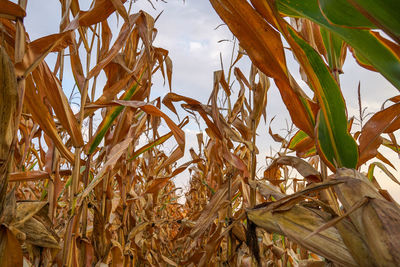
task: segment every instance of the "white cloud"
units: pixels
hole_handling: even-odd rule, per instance
[[[199,42],[198,42],[193,41],[189,42],[189,49],[191,53],[196,52],[203,49],[203,45]]]

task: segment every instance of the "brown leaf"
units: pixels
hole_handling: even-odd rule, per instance
[[[365,204],[368,203],[369,199],[367,198],[363,198],[365,199],[362,199],[358,202],[350,209],[344,214],[340,216],[336,217],[318,228],[311,233],[305,237],[307,239],[314,235],[319,233],[331,227],[332,227],[340,221],[347,217],[350,214],[354,211],[360,208]]]
[[[375,264],[379,264],[383,266],[394,265],[400,265],[400,251],[399,239],[395,237],[400,235],[400,209],[397,204],[386,200],[376,189],[366,177],[354,170],[348,169],[339,169],[334,179],[345,182],[337,185],[334,189],[340,202],[343,206],[344,210],[348,211],[365,197],[369,198],[368,202],[363,208],[353,211],[349,216],[355,227],[367,245],[369,249],[370,256]]]
[[[26,234],[26,242],[38,246],[46,248],[54,248],[59,249],[61,248],[59,242],[58,237],[53,234],[55,233],[48,229],[38,220],[34,218],[31,218],[25,222],[22,227],[16,227],[18,229]]]
[[[277,186],[281,183],[285,181],[284,179],[281,179],[282,174],[281,173],[279,166],[275,165],[277,166],[271,166],[267,168],[264,172],[264,174],[263,178],[269,181],[272,185]]]
[[[400,103],[397,103],[385,109],[374,114],[368,121],[364,126],[361,132],[359,139],[359,146],[360,156],[358,166],[360,166],[370,159],[376,156],[378,152],[377,150],[382,143],[382,139],[380,137],[382,133],[391,133],[400,128]]]
[[[257,68],[257,72],[259,76],[259,81],[260,82],[255,85],[254,97],[253,102],[254,102],[253,107],[253,109],[251,113],[251,117],[255,120],[257,125],[260,119],[261,115],[263,115],[265,121],[266,117],[267,95],[267,93],[270,87],[270,82],[268,77],[260,71]]]
[[[326,262],[321,260],[316,260],[310,259],[308,260],[300,260],[298,264],[299,267],[321,267],[326,266]]]
[[[230,114],[229,115],[228,123],[230,124],[234,121],[241,110],[245,99],[245,90],[243,86],[241,86],[241,88],[238,94],[238,97],[236,101]]]
[[[77,203],[81,204],[83,199],[88,196],[89,193],[94,189],[96,185],[98,185],[103,178],[105,173],[114,167],[114,166],[122,155],[122,154],[126,152],[126,150],[130,144],[132,142],[133,138],[128,138],[113,147],[109,153],[108,156],[107,160],[102,168],[91,182],[79,196]]]
[[[95,0],[93,6],[87,11],[80,11],[79,14],[79,22],[80,26],[86,26],[86,27],[100,22],[105,20],[116,10],[112,2],[113,1],[105,0]],[[127,1],[125,0],[119,0],[123,3]]]
[[[14,62],[17,63],[21,62],[23,59],[25,52],[26,38],[26,34],[22,19],[18,19],[16,23],[16,28],[15,47],[15,55]]]
[[[176,114],[177,114],[176,110],[172,102],[174,102],[183,101],[189,104],[184,107],[197,111],[206,123],[209,128],[213,131],[214,135],[220,139],[222,139],[222,135],[220,131],[214,123],[208,118],[207,114],[204,109],[200,102],[191,98],[183,96],[173,93],[168,93],[163,99],[163,104],[165,105]]]
[[[117,11],[122,17],[125,21],[125,22],[129,23],[129,17],[127,12],[123,4],[126,0],[125,1],[121,0],[111,0],[112,3],[114,7]]]
[[[27,181],[31,180],[32,181],[44,179],[49,179],[51,178],[47,171],[31,171],[30,172],[26,172],[10,173],[9,182],[23,181]]]
[[[343,183],[343,181],[335,180],[327,180],[327,181],[319,183],[314,183],[302,190],[296,192],[291,195],[286,196],[276,201],[269,204],[266,209],[275,212],[290,210],[292,208],[299,202],[304,199],[307,194],[318,192],[325,189],[341,183]]]
[[[190,236],[193,238],[197,238],[206,231],[214,220],[218,212],[226,207],[230,203],[227,203],[228,183],[226,183],[220,187],[218,191],[214,194],[207,206],[202,210],[201,214],[197,220],[195,227],[191,231]],[[235,192],[239,189],[240,180],[238,179],[233,179],[231,186],[231,192]]]
[[[219,223],[218,227],[212,235],[208,241],[205,248],[205,252],[206,252],[201,259],[198,266],[204,267],[205,266],[209,266],[214,254],[217,248],[220,244],[222,240],[224,237],[224,235],[221,235],[222,225],[220,224]]]
[[[45,171],[29,171],[25,172],[16,172],[10,173],[9,180],[9,182],[26,181],[33,181],[45,179],[51,179],[51,177],[49,173]],[[63,176],[69,176],[72,174],[71,170],[60,170],[60,175]]]
[[[178,265],[178,264],[167,257],[161,254],[162,259],[167,263],[170,265],[175,266],[177,267]]]
[[[275,189],[268,185],[257,181],[249,181],[249,184],[251,188],[255,188],[259,193],[267,199],[269,199],[271,196],[278,200],[282,198],[286,196],[280,192],[275,190]]]
[[[0,6],[0,17],[6,18],[7,19],[14,20],[17,18],[22,18],[26,16],[26,13],[24,9],[19,5],[7,0],[3,0]]]
[[[173,177],[167,177],[163,178],[160,178],[154,179],[151,183],[149,187],[146,191],[146,193],[152,193],[150,194],[157,193],[163,186],[164,188],[165,184]]]
[[[158,192],[161,188],[165,186],[165,185],[169,180],[185,170],[192,164],[195,163],[202,161],[202,159],[196,159],[189,161],[181,165],[174,170],[170,176],[161,178],[157,178],[152,181],[149,186],[146,190],[145,193],[149,193],[154,194],[158,193]]]
[[[242,171],[244,179],[250,177],[247,165],[244,163],[242,159],[241,159],[236,155],[227,150],[226,147],[223,147],[223,158],[226,160],[233,166],[239,170]]]
[[[286,140],[278,134],[274,134],[272,131],[271,126],[273,119],[274,121],[275,115],[271,120],[270,122],[269,131],[270,136],[272,137],[274,141],[284,144],[286,143]]]
[[[10,225],[14,219],[16,214],[16,206],[17,208],[15,193],[15,188],[12,189],[12,190],[8,192],[4,202],[4,206],[2,214],[0,214],[0,222],[1,222],[6,225]]]
[[[116,241],[115,240],[111,240],[112,244],[111,252],[112,258],[112,267],[120,267],[124,266],[124,257],[121,245]]]
[[[93,206],[94,215],[93,218],[93,230],[92,243],[97,261],[103,261],[111,248],[111,242],[109,238],[107,238],[106,230],[105,225],[105,220],[101,213],[96,206]]]
[[[75,38],[72,39],[72,43],[73,44],[69,45],[70,56],[71,70],[75,79],[75,81],[80,92],[83,92],[85,80],[85,76],[84,74],[82,65],[81,60],[79,56],[79,49],[77,44]]]
[[[13,149],[11,149],[13,141],[16,135],[16,130],[19,123],[15,121],[18,115],[17,110],[19,100],[18,99],[17,83],[12,63],[3,46],[0,46],[0,83],[1,87],[0,94],[0,168],[0,216],[2,215],[4,207],[7,189],[9,172],[13,159]]]
[[[358,266],[352,256],[349,252],[347,247],[344,243],[339,232],[336,228],[330,228],[308,239],[303,238],[315,229],[324,224],[329,217],[328,213],[320,212],[316,212],[316,210],[299,205],[295,205],[290,210],[275,213],[270,210],[269,207],[254,209],[247,212],[248,218],[259,227],[263,228],[267,231],[284,235],[295,242],[300,244],[307,249],[336,263],[346,266]]]
[[[151,222],[144,222],[142,223],[141,223],[132,228],[131,231],[130,231],[127,239],[130,240],[134,239],[138,233],[144,231],[148,225],[151,225]]]
[[[16,227],[22,226],[22,225],[36,214],[44,207],[46,206],[47,202],[42,201],[40,202],[22,202],[17,205],[16,215],[12,224]]]
[[[70,135],[74,146],[79,147],[83,146],[83,139],[78,122],[77,121],[65,95],[61,87],[61,83],[58,79],[50,70],[46,63],[42,62],[32,73],[36,84],[36,87],[40,94],[46,95],[46,97],[52,106],[57,117],[60,122]]]
[[[103,94],[93,103],[99,105],[108,103],[122,90],[126,88],[130,88],[131,86],[137,82],[137,80],[135,77],[138,73],[135,72],[137,71],[133,71],[117,81],[114,84],[110,85],[106,85],[103,89]]]
[[[110,62],[111,62],[126,42],[130,35],[132,31],[133,26],[140,17],[140,13],[136,14],[134,14],[129,16],[129,23],[124,23],[117,38],[114,43],[114,44],[109,51],[108,51],[97,65],[91,69],[86,78],[87,79],[89,79],[93,77],[98,75],[103,68]],[[101,11],[102,14],[105,11]]]
[[[3,46],[0,46],[0,83],[2,86],[0,97],[1,104],[0,111],[0,164],[3,164],[7,159],[9,155],[10,147],[13,140],[14,134],[14,124],[15,126],[14,118],[18,102],[17,81],[14,73],[14,69],[12,63]]]
[[[27,44],[25,54],[23,60],[15,65],[16,75],[25,77],[35,69],[43,60],[50,52],[54,52],[59,51],[67,47],[71,42],[72,35],[72,31],[76,29],[78,25],[72,24],[72,22],[67,30],[61,33],[49,35],[38,39],[34,41]]]
[[[0,224],[0,265],[6,267],[14,267],[23,265],[23,256],[21,247],[18,241],[14,235],[6,226]]]
[[[313,130],[314,118],[310,117],[311,113],[306,110],[311,110],[311,103],[302,90],[290,76],[286,67],[284,52],[280,34],[271,27],[250,5],[247,1],[234,0],[230,1],[226,0],[210,0],[211,3],[216,11],[240,42],[241,46],[246,50],[253,63],[264,73],[268,76],[274,78],[275,82],[279,89],[283,100],[290,114],[295,125],[313,137]]]
[[[61,153],[69,162],[74,163],[74,156],[68,148],[63,143],[53,120],[49,113],[47,108],[40,97],[36,92],[36,89],[31,76],[26,78],[26,87],[24,103],[25,103],[31,113],[33,118],[40,126],[43,130],[53,141]]]
[[[171,58],[168,55],[165,59],[166,70],[167,74],[168,82],[170,90],[172,90],[172,76],[173,66]]]
[[[85,266],[89,266],[93,263],[95,259],[93,246],[91,244],[87,239],[83,239],[79,237],[78,237],[76,241],[80,249],[79,248],[79,253],[81,253],[85,252],[85,255],[86,261],[84,264]],[[81,257],[82,259],[82,255],[80,255]],[[84,251],[83,249],[84,247]]]
[[[145,112],[150,115],[162,117],[165,121],[172,132],[179,146],[182,151],[183,152],[185,144],[185,136],[184,131],[177,126],[168,116],[159,109],[156,107],[152,105],[145,102],[139,101],[132,101],[117,100],[113,101],[113,102],[121,105],[136,108],[140,108],[141,109]]]
[[[317,182],[321,181],[321,177],[319,172],[312,167],[309,163],[299,158],[291,156],[282,156],[272,162],[270,166],[266,169],[268,170],[275,167],[276,166],[280,166],[284,165],[287,166],[291,166],[293,167],[307,180],[311,182]]]

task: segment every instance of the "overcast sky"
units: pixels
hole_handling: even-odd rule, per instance
[[[202,102],[206,102],[212,90],[213,80],[213,72],[220,69],[220,52],[226,67],[229,62],[232,46],[232,42],[218,42],[225,39],[232,39],[232,35],[226,26],[217,27],[223,23],[207,0],[188,0],[184,3],[180,0],[170,0],[166,3],[154,1],[155,11],[147,0],[140,0],[133,4],[133,13],[143,9],[154,17],[164,10],[156,25],[158,32],[155,44],[168,50],[173,63],[173,77],[172,86],[173,92],[195,98]],[[341,77],[341,85],[350,116],[358,114],[357,91],[358,82],[361,81],[363,105],[368,107],[368,111],[375,112],[379,110],[384,100],[397,94],[397,90],[380,75],[364,69],[356,64],[349,52],[344,68],[344,73]],[[27,16],[24,23],[31,40],[39,38],[59,31],[60,11],[60,2],[55,0],[28,0]],[[277,132],[283,133],[281,129],[285,127],[285,120],[289,118],[276,87],[272,87],[268,94],[268,121],[276,115],[272,128]],[[260,127],[259,131],[258,144],[260,151],[258,158],[260,167],[265,164],[265,156],[269,154],[270,147],[277,148],[267,133],[268,125]],[[400,201],[400,187],[384,176],[380,170],[375,170],[380,184],[391,192],[393,197]],[[165,95],[169,90],[167,85],[163,86],[162,77],[156,77],[152,91],[152,98]],[[192,122],[186,127],[187,139],[187,147],[193,146],[197,147],[197,142],[194,137],[199,128]],[[292,56],[288,55],[289,68],[294,76],[299,80],[299,84],[305,87],[298,74],[298,67]],[[64,90],[68,96],[74,83],[72,75],[66,74],[63,84]],[[188,182],[188,172],[174,180],[180,187]],[[118,28],[114,14],[109,21],[113,30],[114,38],[118,35]],[[244,60],[240,66],[245,74],[248,74],[249,66],[248,61]],[[395,166],[399,166],[398,156],[392,152],[388,152],[389,158],[395,161]],[[80,1],[82,11],[88,9],[91,1]],[[50,55],[47,59],[50,65],[54,61],[55,55]],[[120,17],[119,28],[123,22]],[[190,158],[186,155],[184,161]]]

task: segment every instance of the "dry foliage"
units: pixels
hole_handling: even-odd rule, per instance
[[[0,104],[0,266],[231,266],[398,266],[400,262],[400,208],[372,175],[377,165],[394,181],[399,183],[385,165],[394,166],[378,149],[380,145],[399,151],[394,132],[400,128],[399,96],[390,99],[394,104],[373,115],[358,132],[351,134],[352,119],[348,120],[345,104],[340,90],[339,77],[348,46],[361,66],[380,72],[398,88],[399,50],[398,26],[380,20],[379,14],[368,14],[374,26],[365,23],[364,28],[381,29],[393,39],[386,39],[375,32],[344,23],[344,30],[314,12],[325,12],[332,20],[326,1],[320,1],[321,11],[312,8],[318,1],[306,1],[309,5],[297,6],[288,0],[273,1],[209,0],[241,44],[235,48],[229,69],[214,72],[214,87],[208,104],[170,92],[162,99],[149,100],[153,74],[160,71],[171,87],[172,63],[167,50],[152,45],[156,37],[155,19],[143,11],[134,14],[135,4],[124,0],[96,0],[89,11],[81,11],[78,0],[62,1],[60,32],[31,41],[23,23],[27,1],[20,0],[18,4],[3,0],[0,5]],[[280,151],[272,157],[262,175],[257,175],[256,144],[257,128],[266,117],[267,95],[273,79],[298,131],[285,137],[269,132],[273,139],[282,145]],[[183,128],[188,122],[188,116],[177,122],[160,110],[162,105],[177,114],[177,102],[191,115],[200,116],[205,125],[207,138],[198,134],[198,149],[190,149],[191,161],[178,165],[185,152],[185,136]],[[304,93],[287,68],[282,38],[286,40],[299,64],[302,77],[316,95],[310,97]],[[80,110],[75,114],[63,88],[63,78],[68,59],[79,91]],[[353,39],[356,34],[363,38],[385,44],[375,52],[390,53],[397,61],[381,62]],[[171,179],[189,169],[190,181],[184,204],[178,203],[177,189]],[[108,21],[113,13],[122,18],[123,24],[114,43]],[[245,55],[253,61],[248,78],[235,65]],[[51,70],[45,59],[49,53],[57,53],[56,66]],[[172,138],[177,144],[169,154],[160,145]],[[105,72],[106,80],[104,88],[98,88],[96,80]],[[368,177],[356,171],[368,160]],[[170,131],[162,136],[159,129],[163,122]],[[145,137],[148,144],[139,145],[139,139]],[[370,163],[369,159],[378,159],[385,163]],[[101,112],[101,123],[93,121]],[[364,112],[360,106],[360,124]],[[356,7],[365,15],[362,5]],[[283,16],[291,16],[290,24]]]

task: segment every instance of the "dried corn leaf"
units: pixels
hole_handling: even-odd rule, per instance
[[[22,18],[26,16],[26,13],[24,9],[19,5],[7,0],[3,0],[1,5],[0,8],[0,17],[6,18],[11,20],[15,20],[18,18]]]
[[[49,230],[41,221],[32,217],[25,221],[23,225],[18,225],[16,228],[26,234],[26,242],[31,244],[45,248],[52,248],[61,249],[58,236],[55,236],[54,232]]]
[[[14,72],[14,68],[12,63],[3,46],[1,46],[0,49],[0,104],[1,102],[0,109],[0,216],[2,215],[5,201],[9,172],[9,168],[11,165],[13,153],[12,154],[11,145],[14,139],[16,132],[15,132],[17,125],[16,121],[18,100],[17,83]]]
[[[344,243],[339,231],[335,228],[330,228],[308,239],[304,239],[304,237],[311,233],[325,223],[330,216],[327,213],[319,212],[310,208],[297,204],[286,211],[275,213],[267,207],[250,210],[247,213],[249,219],[259,227],[263,228],[270,233],[276,233],[284,235],[290,239],[310,250],[338,264],[346,266],[358,266]]]
[[[21,247],[18,241],[12,232],[4,225],[0,225],[0,265],[5,267],[9,267],[22,266],[23,264],[23,256]]]
[[[357,203],[361,200],[366,197],[370,198],[369,202],[361,208],[351,213],[349,216],[354,225],[369,248],[369,252],[377,265],[382,266],[400,265],[400,246],[398,237],[400,234],[400,208],[396,203],[390,202],[381,196],[374,186],[370,183],[366,177],[354,170],[348,169],[340,169],[336,175],[336,180],[346,181],[335,186],[335,191],[345,210],[349,210]]]

